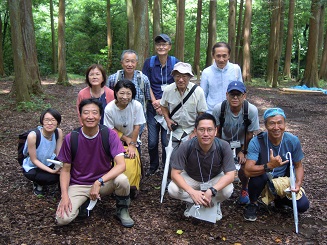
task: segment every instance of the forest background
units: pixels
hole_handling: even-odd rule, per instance
[[[244,82],[253,82],[255,78],[265,82],[268,86],[277,87],[282,80],[295,80],[310,87],[321,87],[327,79],[327,24],[325,20],[325,10],[326,0],[285,1],[281,0],[232,0],[228,1],[176,0],[109,0],[105,1],[93,0],[33,0],[13,0],[0,2],[0,76],[4,77],[13,76],[14,82],[11,94],[16,96],[16,102],[30,101],[33,96],[42,94],[41,77],[55,77],[58,84],[69,85],[69,74],[83,75],[87,67],[93,63],[99,63],[106,67],[107,73],[111,74],[121,68],[120,55],[123,50],[130,48],[136,50],[139,55],[138,69],[142,69],[143,61],[153,53],[153,38],[160,33],[166,33],[173,39],[173,45],[170,54],[193,65],[194,72],[198,74],[206,67],[212,64],[211,48],[216,41],[227,41],[232,48],[231,61],[241,66]]]

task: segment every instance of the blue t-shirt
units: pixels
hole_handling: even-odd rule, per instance
[[[263,138],[267,149],[260,149],[260,144],[258,138],[258,136],[253,138],[250,142],[248,147],[247,158],[248,160],[252,160],[257,162],[258,165],[265,164],[265,162],[258,162],[259,158],[259,153],[263,151],[268,151],[268,158],[270,154],[270,149],[273,149],[274,156],[280,155],[283,161],[287,161],[286,155],[287,151],[291,153],[293,164],[302,160],[304,156],[300,142],[298,137],[288,132],[284,132],[282,141],[279,145],[275,146],[271,143],[267,137],[267,132],[263,132]],[[274,169],[272,173],[274,177],[280,177],[288,175],[290,173],[286,173],[286,170],[289,165],[289,163]],[[267,141],[268,139],[268,147],[267,145]]]
[[[143,66],[142,72],[149,78],[152,91],[156,99],[161,99],[163,93],[162,88],[162,86],[170,84],[174,82],[173,76],[171,74],[171,70],[172,72],[174,66],[171,61],[171,56],[168,56],[166,65],[163,68],[159,60],[158,56],[155,56],[154,65],[151,69],[150,64],[151,57],[146,59]],[[176,57],[175,59],[175,63],[178,63],[179,61]]]

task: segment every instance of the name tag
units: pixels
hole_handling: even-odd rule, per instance
[[[164,91],[164,90],[167,86],[167,84],[163,84],[162,86],[161,84],[161,90]]]
[[[207,183],[204,183],[200,184],[200,190],[205,192],[206,190],[207,192],[207,188],[208,190],[211,186]]]
[[[233,148],[240,148],[241,146],[241,144],[239,140],[237,141],[231,141],[230,143],[230,147]]]

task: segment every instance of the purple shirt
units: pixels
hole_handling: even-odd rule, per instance
[[[95,138],[91,139],[86,138],[80,131],[78,139],[78,147],[74,161],[72,163],[71,156],[71,152],[70,141],[71,133],[66,135],[59,154],[58,159],[64,163],[68,163],[71,164],[71,174],[70,185],[92,185],[97,179],[101,177],[108,172],[109,172],[112,167],[111,164],[111,158],[107,156],[103,148],[102,143],[101,135],[100,131]],[[116,132],[108,128],[109,134],[109,139],[110,151],[113,158],[117,155],[125,152],[124,148]]]

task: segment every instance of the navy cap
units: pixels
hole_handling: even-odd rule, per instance
[[[231,82],[228,86],[227,91],[228,93],[232,91],[232,90],[236,90],[242,93],[246,93],[246,88],[243,82],[235,81]]]
[[[154,40],[155,42],[159,42],[163,40],[166,42],[168,42],[170,44],[172,43],[170,37],[168,35],[164,34],[159,34],[161,35],[156,36]]]

